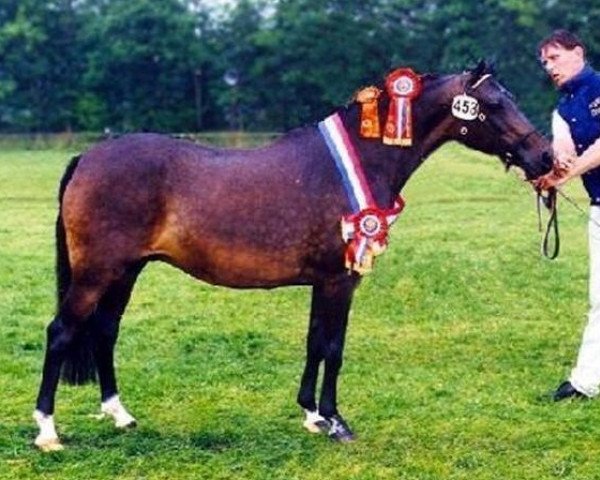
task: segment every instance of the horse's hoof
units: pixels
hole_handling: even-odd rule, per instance
[[[353,442],[356,438],[355,434],[353,433],[344,419],[339,415],[334,415],[328,419],[331,425],[328,434],[329,438],[336,442],[345,443]]]
[[[302,424],[310,433],[314,433],[316,434],[329,432],[331,425],[325,419],[314,422],[307,420]]]
[[[331,427],[330,423],[316,411],[312,411],[305,409],[306,418],[302,426],[307,429],[311,433],[325,433],[329,431]]]
[[[46,453],[49,452],[63,451],[64,447],[60,442],[59,438],[55,438],[51,439],[36,439],[34,443],[41,451]]]
[[[137,427],[137,421],[134,419],[124,422],[119,422],[115,424],[116,428],[124,430],[128,430],[133,429]]]
[[[116,429],[129,429],[135,427],[137,424],[136,419],[131,415],[128,412],[124,407],[121,402],[118,395],[114,395],[109,399],[101,403],[101,413],[110,416],[114,420]]]
[[[118,417],[120,418],[113,417],[115,422],[115,426],[117,429],[128,430],[137,427],[137,422],[134,418],[127,414],[123,416]],[[111,417],[111,415],[102,411],[100,414],[91,414],[90,417],[100,421]]]

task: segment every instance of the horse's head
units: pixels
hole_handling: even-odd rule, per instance
[[[476,68],[452,77],[448,84],[444,102],[450,108],[446,126],[449,137],[477,150],[500,157],[508,168],[513,165],[520,167],[525,173],[527,179],[534,179],[548,172],[552,164],[551,146],[548,140],[534,128],[532,124],[518,108],[512,96],[493,76],[493,68],[482,60]]]

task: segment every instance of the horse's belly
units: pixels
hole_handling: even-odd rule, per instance
[[[169,262],[196,277],[214,284],[235,287],[273,287],[283,285],[310,283],[325,264],[333,263],[342,265],[342,256],[337,254],[338,243],[335,231],[317,226],[330,225],[302,206],[292,213],[284,214],[271,205],[270,209],[250,208],[245,204],[232,209],[222,205],[212,209],[204,208],[203,214],[182,203],[169,211],[155,228],[151,248],[155,254],[160,254]],[[192,205],[205,205],[209,202],[205,199],[191,202]]]
[[[292,248],[279,249],[275,248],[258,248],[245,244],[241,244],[234,241],[221,241],[213,239],[198,240],[192,245],[183,245],[176,243],[158,249],[168,262],[180,268],[195,277],[213,284],[240,288],[263,287],[273,287],[288,284],[300,284],[307,283],[306,273],[302,263],[304,255],[300,255],[300,249]]]

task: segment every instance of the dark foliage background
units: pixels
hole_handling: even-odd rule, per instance
[[[336,105],[344,103],[358,87],[378,80],[394,66],[410,66],[420,72],[448,72],[464,69],[480,58],[495,60],[500,77],[538,127],[546,129],[556,94],[539,67],[535,48],[540,39],[556,28],[573,29],[587,44],[590,63],[600,65],[600,9],[598,1],[559,2],[555,0],[326,0],[241,0],[224,4],[208,0],[2,0],[0,7],[0,132],[118,131],[148,130],[181,132],[230,129],[281,131],[322,117]]]

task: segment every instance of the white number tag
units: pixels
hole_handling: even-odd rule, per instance
[[[452,115],[457,118],[470,121],[474,120],[478,117],[479,111],[479,104],[477,99],[465,94],[454,96],[452,104]]]

